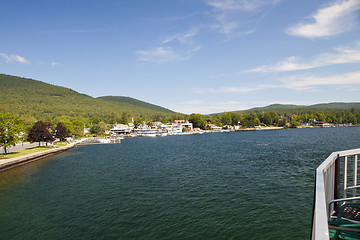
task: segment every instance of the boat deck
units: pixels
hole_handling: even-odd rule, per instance
[[[344,151],[332,153],[316,170],[316,176],[314,198],[313,219],[311,239],[321,240],[336,239],[360,239],[360,195],[358,189],[360,185],[358,185],[358,156],[360,153],[360,149],[355,149]]]

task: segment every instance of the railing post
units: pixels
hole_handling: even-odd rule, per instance
[[[334,199],[339,199],[340,197],[340,158],[338,154],[336,161],[335,159],[335,168],[334,191]],[[334,205],[334,210],[336,213],[339,209],[339,204],[337,201]]]
[[[343,187],[344,193],[343,191],[344,198],[347,198],[347,190],[346,192],[347,184],[347,164],[348,156],[345,156],[344,159],[344,174],[343,172],[344,178]]]
[[[357,167],[358,155],[354,155],[354,162],[353,177],[353,186],[357,186]],[[353,191],[353,197],[357,196],[356,195],[356,188],[354,188]]]

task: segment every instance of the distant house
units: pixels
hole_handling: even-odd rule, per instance
[[[174,120],[173,122],[176,124],[184,123],[187,121],[185,120]]]
[[[90,133],[90,128],[85,128],[84,127],[83,132],[85,135]]]
[[[182,128],[180,129],[186,128],[188,132],[189,131],[193,131],[193,124],[188,122],[185,122],[177,124]]]
[[[161,122],[153,122],[153,126],[155,127],[156,126],[160,126],[164,124]]]
[[[133,128],[134,127],[127,126],[129,125],[121,124],[117,124],[110,129],[111,134],[115,135],[126,134],[130,134]]]
[[[330,124],[326,122],[320,121],[319,121],[315,123],[316,126],[323,127],[330,127]]]
[[[218,132],[222,131],[222,127],[221,127],[214,125],[210,127],[212,128],[211,129],[214,131],[218,131]]]

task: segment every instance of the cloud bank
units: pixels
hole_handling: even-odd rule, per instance
[[[320,9],[315,13],[309,17],[310,21],[301,22],[287,29],[288,34],[312,39],[317,38],[324,38],[333,36],[338,35],[349,30],[353,28],[356,17],[356,12],[360,10],[360,0],[355,0],[339,1],[339,0],[334,3],[326,7]]]
[[[304,61],[299,58],[294,56],[290,57],[285,60],[272,65],[263,65],[259,67],[245,71],[248,72],[282,72],[302,70],[310,69],[337,64],[356,63],[360,62],[360,42],[357,42],[354,47],[349,47],[341,46],[334,49],[334,52],[330,53],[326,53],[320,54],[307,61]]]

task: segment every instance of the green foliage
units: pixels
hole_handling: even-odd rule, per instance
[[[105,97],[100,97],[97,99],[103,99],[109,101],[121,103],[126,103],[143,108],[159,112],[170,114],[174,113],[174,112],[168,109],[155,105],[142,101],[132,98],[128,97],[118,96],[103,96]]]
[[[226,112],[222,115],[221,119],[221,123],[224,125],[231,125],[232,123],[232,118],[230,113]]]
[[[90,129],[90,133],[94,135],[104,135],[104,133],[107,129],[107,127],[106,123],[102,122],[101,122],[97,124],[93,124],[91,128]]]
[[[260,121],[255,112],[251,112],[250,114],[246,115],[245,115],[242,125],[245,126],[250,127],[254,127],[260,125]]]
[[[22,128],[21,121],[17,116],[14,116],[7,112],[2,110],[0,110],[0,147],[4,148],[5,155],[7,152],[7,148],[11,146],[15,146],[15,145],[19,139],[19,134]]]
[[[134,127],[136,128],[140,126],[141,124],[142,126],[144,122],[143,121],[141,118],[136,118],[134,121]]]
[[[90,118],[99,118],[92,122],[97,124],[101,121],[114,124],[117,119],[121,119],[123,111],[129,115],[135,117],[153,118],[157,115],[164,116],[168,116],[175,113],[173,111],[134,99],[126,97],[113,97],[93,98],[87,95],[78,93],[70,89],[49,84],[34,80],[7,75],[0,74],[0,89],[4,90],[0,96],[0,107],[4,107],[12,114],[17,114],[22,118],[26,119],[33,118],[28,122],[32,122],[39,120],[57,123],[54,118],[65,116],[72,118],[79,118],[83,119]]]
[[[121,116],[121,118],[119,122],[119,123],[124,124],[128,124],[130,120],[128,114],[125,112],[123,112]]]
[[[326,117],[323,111],[319,111],[315,113],[315,119],[318,121],[324,121],[325,122],[326,121]]]
[[[234,112],[230,114],[231,116],[232,121],[232,125],[239,125],[240,122],[241,124],[242,117],[241,119],[241,114]]]
[[[189,118],[189,122],[192,123],[194,128],[206,129],[206,124],[201,114],[193,114],[195,113],[191,114]]]
[[[217,114],[215,114],[211,119],[211,123],[216,125],[217,126],[222,127],[223,125],[221,120],[223,118]]]

